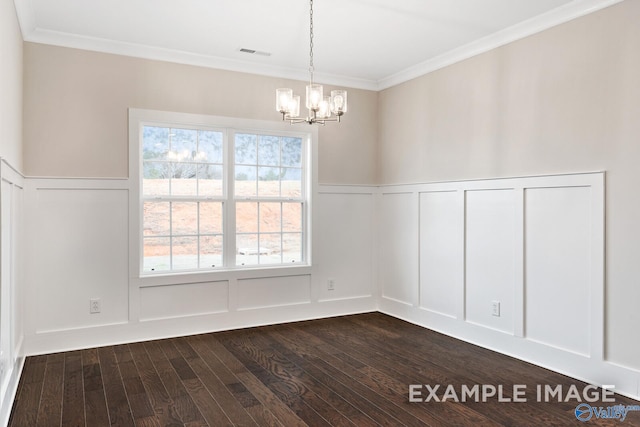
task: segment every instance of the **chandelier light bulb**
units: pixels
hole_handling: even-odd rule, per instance
[[[323,86],[318,84],[311,84],[306,86],[306,104],[307,108],[313,111],[318,111],[320,107],[320,103],[322,102],[323,98]]]
[[[289,105],[293,96],[293,90],[288,88],[281,88],[276,90],[276,110],[281,113],[287,113]]]
[[[331,93],[331,110],[335,115],[339,116],[347,112],[347,92],[343,90],[332,90]]]

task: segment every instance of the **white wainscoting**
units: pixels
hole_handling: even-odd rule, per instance
[[[18,382],[24,362],[24,358],[22,354],[23,335],[22,307],[23,303],[23,293],[20,285],[22,281],[21,270],[21,248],[23,208],[23,191],[24,179],[12,166],[2,159],[0,163],[0,302],[0,425],[7,425]]]
[[[25,350],[27,354],[37,354],[111,344],[310,319],[377,310],[377,304],[374,283],[375,187],[357,186],[319,186],[313,201],[312,266],[221,271],[201,274],[160,276],[137,278],[129,274],[130,250],[129,215],[129,182],[125,179],[58,179],[28,178],[26,183],[28,259],[25,278],[27,298],[34,303],[26,307]],[[89,314],[90,298],[101,298],[101,314]],[[328,278],[335,283],[335,290],[327,290]]]
[[[597,384],[615,384],[618,392],[639,398],[640,373],[604,360],[604,173],[375,187],[319,185],[313,199],[312,266],[231,271],[191,275],[171,275],[140,279],[129,275],[128,180],[70,179],[25,179],[25,258],[24,297],[29,301],[20,312],[24,313],[24,354],[38,354],[104,345],[356,313],[377,310],[444,333]],[[89,315],[89,298],[102,298],[102,313]],[[21,216],[2,214],[3,232]],[[491,315],[492,301],[500,301],[500,317]],[[13,184],[14,213],[22,190]],[[1,196],[4,200],[9,187],[3,185]],[[327,289],[330,280],[336,285],[334,290]],[[3,249],[3,287],[5,257]]]
[[[581,174],[406,185],[381,187],[378,201],[381,214],[378,225],[380,234],[379,285],[382,290],[379,306],[380,311],[470,342],[600,385],[615,384],[617,391],[637,399],[640,373],[608,362],[604,358],[604,173]],[[500,302],[500,316],[493,316],[493,302]]]

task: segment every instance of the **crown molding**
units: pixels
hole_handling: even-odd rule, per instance
[[[259,75],[303,81],[308,81],[308,70],[282,67],[236,60],[189,52],[92,37],[37,28],[34,11],[30,0],[14,0],[23,37],[25,41],[155,60],[171,62]],[[316,80],[321,83],[367,90],[378,91],[392,87],[496,48],[616,4],[625,0],[575,0],[565,5],[470,43],[376,81],[374,80],[322,73],[315,73]]]
[[[58,46],[140,58],[178,63],[203,67],[295,80],[308,81],[309,77],[308,70],[304,69],[296,69],[236,60],[195,53],[111,40],[36,28],[24,37],[24,41]],[[314,76],[316,81],[320,83],[375,91],[377,87],[376,81],[316,72]]]
[[[464,60],[537,33],[619,3],[625,0],[575,0],[570,3],[482,38],[384,78],[378,81],[377,90],[383,90],[400,84]]]

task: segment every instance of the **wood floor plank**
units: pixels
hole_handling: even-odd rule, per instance
[[[8,425],[12,427],[107,427],[182,427],[259,426],[292,427],[342,425],[364,427],[395,426],[584,426],[607,427],[611,426],[640,427],[640,412],[630,412],[624,422],[594,418],[585,424],[575,418],[576,401],[535,402],[532,395],[527,403],[504,403],[493,397],[484,402],[409,402],[409,384],[450,385],[459,391],[462,385],[503,385],[503,397],[511,397],[513,384],[524,384],[533,391],[537,384],[584,389],[585,383],[379,313],[348,316],[107,347],[26,358]],[[615,395],[615,403],[597,401],[592,406],[640,405],[638,401]]]
[[[85,407],[86,425],[94,427],[108,427],[110,423],[106,401],[104,388],[98,354],[96,349],[89,349],[82,352],[83,375],[85,399]]]
[[[64,354],[59,353],[48,356],[46,364],[43,387],[38,410],[37,421],[37,426],[58,426],[61,420],[62,408],[62,394],[64,379]]]
[[[86,423],[85,412],[85,406],[83,378],[82,358],[80,352],[70,352],[65,355],[64,381],[63,394],[62,417],[62,425],[68,427],[84,427]]]
[[[113,347],[104,347],[98,349],[98,355],[101,366],[101,370],[105,392],[105,396],[108,407],[111,426],[126,427],[134,427],[135,425],[131,410],[116,357]]]
[[[184,361],[181,356],[177,355],[170,361],[163,350],[166,347],[171,349],[172,345],[166,340],[158,342],[151,342],[145,343],[145,347],[149,356],[155,367],[170,397],[175,403],[176,413],[183,423],[195,427],[199,427],[208,426],[198,408],[185,388],[183,381],[198,378],[195,374]]]
[[[130,411],[136,425],[143,423],[146,425],[160,425],[155,415],[147,394],[134,362],[130,351],[128,345],[121,345],[113,347],[122,380],[129,404]]]

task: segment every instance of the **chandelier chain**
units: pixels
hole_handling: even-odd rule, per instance
[[[313,40],[314,36],[313,31],[313,0],[310,0],[310,64],[309,68],[310,76],[310,83],[313,84],[314,63],[313,56],[313,49],[314,45]]]

